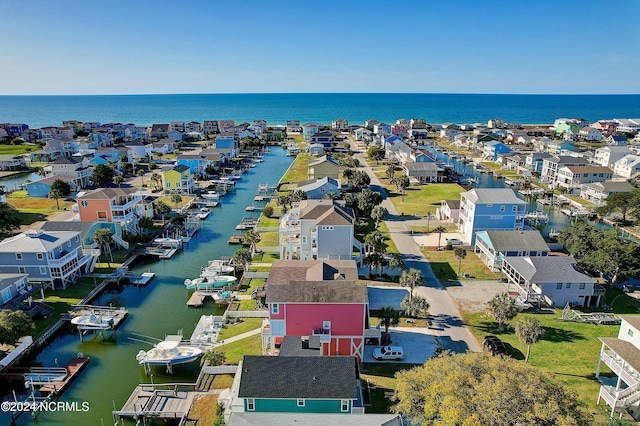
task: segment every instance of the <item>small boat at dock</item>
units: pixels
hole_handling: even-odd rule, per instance
[[[92,313],[88,315],[82,315],[74,317],[71,321],[72,324],[83,330],[108,330],[114,327],[114,322],[113,317],[105,316],[100,316]]]
[[[198,214],[196,215],[200,220],[204,220],[207,219],[211,212],[212,211],[208,208],[204,207],[200,209]]]
[[[156,344],[153,348],[148,351],[140,350],[136,356],[138,363],[145,366],[145,370],[150,366],[159,365],[163,365],[167,366],[167,370],[171,373],[171,366],[181,364],[192,362],[198,359],[202,354],[202,349],[192,346],[182,345],[182,335],[169,335],[162,341]]]
[[[238,279],[234,276],[226,275],[214,275],[210,276],[206,276],[197,278],[192,280],[187,278],[184,282],[186,288],[191,290],[192,289],[198,290],[199,289],[209,290],[210,289],[221,288],[228,285],[235,283]]]

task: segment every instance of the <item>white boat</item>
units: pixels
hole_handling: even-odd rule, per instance
[[[141,274],[140,278],[136,279],[132,282],[132,284],[137,285],[142,285],[142,286],[146,285],[155,277],[155,273],[151,272],[146,272],[142,274]]]
[[[547,214],[546,215],[543,211],[537,210],[533,212],[529,212],[525,214],[525,219],[530,221],[543,222],[548,222],[549,218]]]
[[[185,280],[184,283],[187,289],[199,289],[208,290],[217,288],[221,288],[225,286],[233,283],[237,281],[236,277],[228,275],[213,275],[211,276],[206,276],[197,278],[192,280],[188,279]]]
[[[97,316],[92,313],[88,315],[83,315],[74,317],[71,321],[71,323],[80,329],[107,330],[113,328],[113,318],[111,317]]]
[[[158,238],[154,239],[154,243],[162,247],[179,247],[182,243],[182,239],[177,239],[164,237],[162,238]]]
[[[228,274],[234,271],[234,267],[224,262],[220,261],[210,261],[208,265],[202,268],[201,273],[201,277],[219,275],[224,274]]]
[[[220,197],[220,194],[214,191],[209,191],[206,193],[204,193],[200,195],[201,197],[206,199],[218,201]]]
[[[211,210],[205,207],[200,209],[198,214],[196,215],[200,220],[204,220],[207,219],[211,212]]]
[[[231,180],[240,180],[242,177],[242,173],[240,172],[234,172],[230,177]]]
[[[182,335],[169,335],[165,340],[158,343],[153,348],[148,351],[140,350],[136,356],[136,359],[140,365],[174,365],[188,363],[194,361],[199,358],[203,351],[199,348],[185,345],[181,345]]]

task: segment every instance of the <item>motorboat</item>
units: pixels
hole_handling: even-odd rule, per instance
[[[200,277],[192,280],[187,278],[184,283],[187,289],[193,289],[197,290],[199,289],[208,290],[212,289],[219,288],[232,284],[237,281],[236,277],[228,275],[215,275],[211,276]]]
[[[211,211],[209,208],[204,207],[200,209],[196,216],[201,220],[205,220],[210,215]]]
[[[113,317],[99,316],[92,313],[87,315],[82,315],[72,318],[71,323],[81,329],[103,330],[107,330],[112,328],[114,323]]]
[[[168,366],[192,362],[199,358],[203,352],[202,349],[182,344],[182,335],[169,335],[162,341],[156,344],[153,348],[148,351],[140,350],[136,356],[136,359],[140,365],[164,365]]]
[[[209,276],[213,276],[225,274],[228,274],[234,271],[234,267],[225,262],[218,260],[214,260],[209,262],[208,266],[203,267],[201,271],[201,277]]]
[[[549,218],[547,214],[540,210],[536,210],[536,211],[526,213],[525,215],[525,219],[529,221],[542,222],[548,222]]]
[[[205,199],[211,200],[218,201],[220,197],[220,195],[218,192],[214,191],[209,191],[205,193],[202,193],[200,196]]]

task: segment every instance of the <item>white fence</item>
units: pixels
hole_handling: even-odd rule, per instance
[[[268,278],[269,274],[269,272],[252,272],[248,271],[243,274],[243,278]]]
[[[226,310],[226,318],[268,318],[268,310],[264,310],[248,311],[236,311]]]
[[[32,345],[33,341],[32,336],[26,336],[23,342],[19,345],[10,353],[6,356],[0,360],[0,366],[4,367],[11,364],[12,362]]]

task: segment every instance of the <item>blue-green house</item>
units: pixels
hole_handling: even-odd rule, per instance
[[[363,399],[356,357],[349,356],[253,356],[246,355],[238,369],[240,373],[238,393],[238,406],[242,405],[244,412],[331,413],[341,413],[345,414],[364,413]]]

